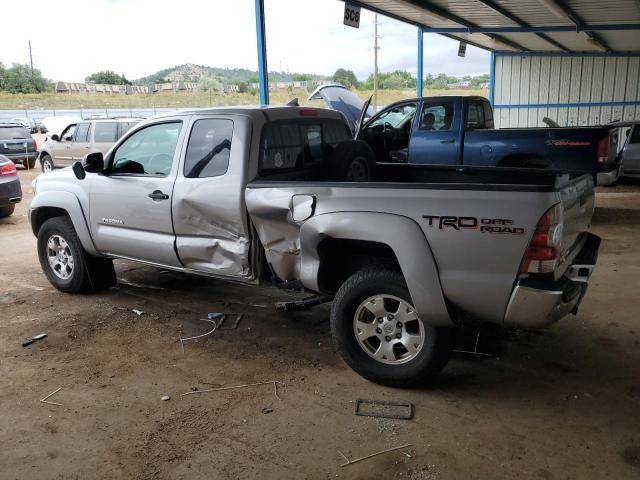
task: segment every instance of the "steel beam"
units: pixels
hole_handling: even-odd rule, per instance
[[[423,96],[423,82],[424,78],[423,65],[423,42],[424,38],[423,34],[422,27],[418,27],[418,33],[417,56],[417,97],[420,98]]]
[[[261,105],[269,105],[268,75],[266,41],[264,6],[264,0],[255,0],[255,9],[256,31],[257,44],[258,62],[259,97]]]
[[[495,52],[492,51],[490,55],[490,62],[489,85],[489,101],[493,107],[494,101],[495,79]]]
[[[500,5],[496,3],[492,0],[478,0],[478,1],[499,14],[510,20],[520,27],[527,28],[531,28],[531,25],[526,22],[517,16],[513,14]],[[571,51],[563,45],[551,38],[547,35],[539,32],[535,32],[536,35],[552,45],[564,51]]]

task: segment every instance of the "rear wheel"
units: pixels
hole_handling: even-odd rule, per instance
[[[334,300],[331,313],[331,330],[337,350],[348,365],[363,377],[380,384],[397,387],[413,387],[426,384],[433,380],[447,363],[453,348],[453,328],[435,328],[424,323],[418,316],[401,273],[390,269],[378,267],[368,267],[353,274],[340,288]]]
[[[42,170],[44,173],[48,173],[53,171],[55,167],[52,158],[47,154],[43,154],[41,158],[41,166]]]
[[[25,168],[32,169],[34,168],[36,163],[36,159],[34,158],[30,158],[28,159],[24,159],[22,162],[23,167]]]
[[[15,204],[12,204],[1,207],[0,208],[0,218],[3,218],[8,217],[14,213],[15,209]]]
[[[38,253],[41,266],[50,283],[59,290],[68,293],[81,293],[94,292],[111,287],[116,284],[116,278],[112,260],[92,257],[85,251],[80,241],[69,217],[54,217],[44,222],[38,232]]]

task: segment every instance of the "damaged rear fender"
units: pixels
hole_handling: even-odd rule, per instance
[[[300,232],[301,255],[300,278],[305,287],[319,292],[319,274],[321,263],[318,248],[321,242],[328,238],[382,243],[390,247],[397,259],[409,290],[414,306],[425,323],[432,326],[451,326],[453,323],[448,313],[440,282],[436,264],[427,240],[418,225],[412,220],[406,217],[390,214],[363,212],[342,212],[317,215],[304,223]]]

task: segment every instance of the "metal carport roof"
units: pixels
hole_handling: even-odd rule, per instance
[[[355,0],[348,2],[387,16],[421,27],[424,33],[439,33],[493,51],[570,52],[640,52],[640,0],[433,0],[429,1],[415,0]]]

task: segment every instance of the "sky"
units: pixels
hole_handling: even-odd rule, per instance
[[[257,69],[254,0],[185,0],[166,2],[155,0],[64,0],[62,9],[49,0],[31,0],[27,2],[3,2],[3,18],[28,18],[28,22],[4,22],[0,35],[0,61],[7,66],[14,62],[25,63],[29,61],[28,40],[32,43],[34,67],[40,69],[45,77],[55,81],[82,82],[87,75],[102,70],[112,70],[134,80],[162,69],[188,63],[218,67]],[[338,68],[352,69],[359,79],[365,79],[373,70],[373,13],[363,10],[359,30],[343,25],[344,2],[336,0],[265,0],[268,70],[332,75]],[[424,73],[446,73],[454,76],[487,73],[489,69],[489,52],[468,45],[465,59],[457,56],[458,42],[435,34],[426,34],[424,44]],[[417,28],[379,15],[379,71],[402,69],[416,74]]]

